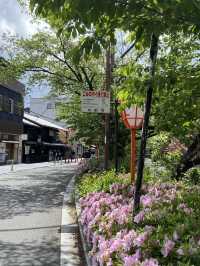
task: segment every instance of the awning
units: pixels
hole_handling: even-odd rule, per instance
[[[59,147],[63,147],[68,148],[67,144],[57,143],[40,142],[32,141],[24,141],[22,142],[26,145],[42,145],[46,146]]]
[[[23,141],[24,144],[29,145],[35,145],[42,144],[35,141]]]
[[[9,141],[2,140],[1,142],[4,143],[19,144],[19,141],[11,141],[13,140]]]
[[[48,146],[52,146],[63,147],[67,147],[67,145],[66,144],[58,143],[52,143],[42,142],[43,145]]]

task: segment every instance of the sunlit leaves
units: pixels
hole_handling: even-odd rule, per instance
[[[45,18],[48,22],[60,32],[65,31],[70,33],[74,38],[81,37],[86,38],[86,44],[80,44],[80,49],[79,54],[83,53],[100,53],[100,47],[105,47],[107,43],[107,38],[114,42],[115,40],[114,34],[117,29],[120,29],[126,32],[135,32],[135,37],[137,40],[137,35],[142,31],[141,41],[145,47],[149,46],[149,41],[152,30],[157,35],[161,35],[179,31],[190,32],[195,32],[195,34],[199,34],[200,25],[199,21],[200,11],[200,5],[198,0],[164,0],[132,0],[128,1],[104,0],[72,0],[53,1],[45,0],[30,0],[30,7],[38,15]],[[92,33],[94,38],[90,39],[94,44],[94,46],[88,42],[88,36]]]

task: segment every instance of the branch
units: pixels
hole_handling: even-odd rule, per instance
[[[81,69],[85,77],[85,79],[91,91],[92,89],[93,91],[93,86],[91,81],[87,74],[87,73],[84,68],[85,67],[81,67]]]
[[[67,61],[66,59],[67,57],[65,50],[65,47],[62,41],[61,37],[59,37],[60,43],[62,48],[63,56],[64,54],[64,59],[65,60],[61,59],[63,63],[65,63],[67,66],[71,71],[74,75],[78,81],[82,82],[80,79],[80,77],[72,67]],[[59,57],[56,59],[60,59]]]
[[[135,60],[137,63],[138,59],[140,59],[140,57],[144,54],[146,50],[145,49],[140,53],[138,54]]]
[[[51,75],[57,76],[61,78],[63,78],[63,77],[71,81],[76,82],[77,82],[77,80],[72,78],[68,76],[62,75],[58,73],[53,72],[48,69],[42,67],[32,66],[25,66],[27,67],[24,72],[40,72],[47,73]]]

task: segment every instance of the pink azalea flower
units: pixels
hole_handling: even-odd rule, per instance
[[[128,256],[124,257],[124,266],[134,266],[138,264],[140,260],[141,256],[141,254],[140,250],[137,250],[135,254],[131,256]]]
[[[142,264],[142,266],[159,266],[159,264],[157,260],[152,258],[148,259],[146,259]]]
[[[129,251],[133,245],[134,241],[134,240],[137,236],[137,233],[133,230],[130,231],[125,235],[123,239],[124,241],[124,249],[127,251]]]
[[[143,206],[144,207],[150,207],[152,205],[153,201],[153,197],[149,195],[145,195],[141,196],[141,200],[140,198],[141,203]]]
[[[162,246],[161,252],[164,257],[167,257],[169,254],[173,249],[175,245],[175,242],[171,240],[167,239],[168,240],[165,240],[163,247]]]
[[[134,239],[134,244],[139,247],[141,247],[148,238],[148,233],[146,232],[139,234],[135,240]]]
[[[186,203],[181,203],[180,205],[179,203],[178,209],[182,209],[185,213],[189,215],[190,214],[193,212],[193,209],[188,207]]]
[[[176,241],[179,239],[179,236],[177,232],[175,231],[174,230],[173,236],[173,240]]]
[[[122,249],[123,244],[123,240],[119,239],[115,239],[110,247],[110,252],[112,253],[120,250],[121,249]]]
[[[183,256],[184,254],[184,252],[182,248],[180,248],[176,251],[178,255]]]
[[[134,222],[138,224],[143,221],[145,216],[145,212],[143,210],[139,212],[134,218]]]

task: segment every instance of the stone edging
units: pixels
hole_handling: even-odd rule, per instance
[[[80,219],[81,210],[80,207],[78,194],[77,194],[75,190],[75,203],[77,218],[79,229],[82,245],[83,250],[86,264],[86,266],[92,266],[92,263],[90,258],[88,254],[89,248],[86,241],[85,240],[83,232],[83,230]],[[82,164],[79,171],[79,175],[81,175],[88,167],[88,162],[86,159]]]
[[[79,195],[75,194],[75,203],[77,216],[79,229],[80,234],[81,238],[82,245],[84,253],[85,259],[87,266],[92,266],[91,258],[90,258],[88,254],[89,248],[84,236],[83,229],[81,224],[80,217],[81,212],[80,205],[78,201],[78,196]]]
[[[74,187],[75,179],[76,175],[73,175],[70,180],[66,187],[66,189],[64,193],[62,210],[61,223],[61,229],[60,234],[61,232],[60,239],[60,266],[67,266],[71,265],[75,266],[80,265],[80,261],[78,247],[76,240],[73,236],[73,233],[67,233],[65,232],[66,228],[74,230],[75,228],[79,226],[75,223],[73,224],[67,224],[69,223],[70,215],[70,210],[68,206],[72,200],[71,199],[73,195],[74,191]],[[74,250],[72,251],[74,252],[70,252],[70,249]]]
[[[61,226],[60,253],[60,266],[73,266],[80,265],[80,258],[78,257],[79,253],[77,249],[76,254],[70,256],[69,251],[70,250],[66,250],[70,244],[70,246],[76,246],[78,250],[78,246],[77,243],[75,239],[69,239],[69,234],[65,234],[66,223],[69,216],[69,209],[67,212],[68,206],[68,204],[73,200],[71,200],[74,194],[75,196],[75,184],[76,178],[84,172],[88,167],[88,162],[84,160],[79,163],[79,167],[76,169],[76,173],[72,176],[69,182],[67,183],[63,198],[63,202],[61,219]],[[79,230],[83,247],[84,255],[85,253],[84,244],[82,238],[82,231],[80,227],[78,213],[77,214],[77,216],[78,224],[73,224],[72,227],[76,227],[77,225],[77,230],[79,227]],[[91,264],[87,264],[87,266],[92,266]],[[86,261],[87,261],[86,255],[85,257]],[[75,203],[76,203],[76,199],[75,198]],[[77,212],[77,208],[76,207],[76,212]]]

